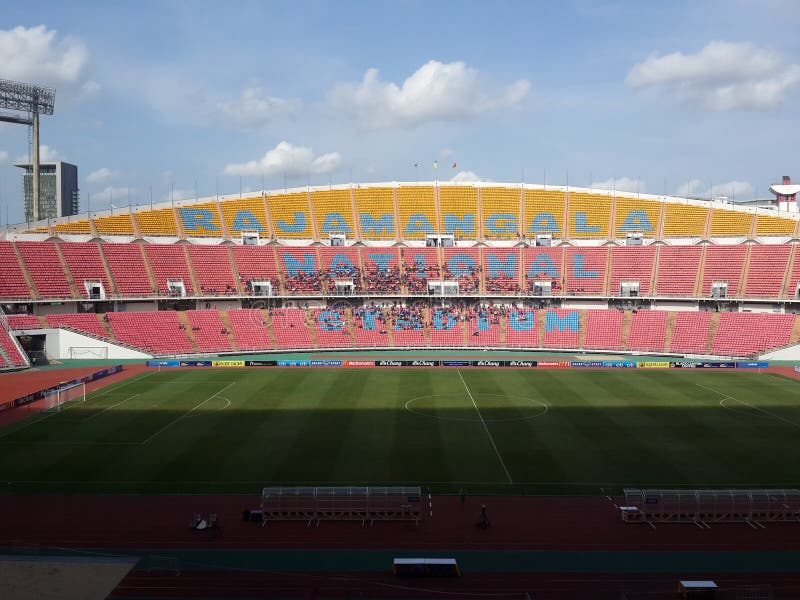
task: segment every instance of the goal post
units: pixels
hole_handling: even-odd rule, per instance
[[[60,385],[46,394],[43,400],[44,411],[51,411],[60,412],[63,404],[73,401],[85,402],[86,398],[86,392],[85,383],[82,382],[65,385]]]
[[[69,347],[69,359],[108,359],[108,346],[93,347],[89,346],[84,347],[76,346]]]

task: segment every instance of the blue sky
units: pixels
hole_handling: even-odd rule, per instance
[[[56,86],[56,115],[43,118],[41,141],[46,153],[79,165],[82,211],[91,193],[91,209],[127,205],[129,187],[133,204],[168,198],[193,197],[196,180],[201,195],[239,192],[240,177],[244,190],[299,185],[355,182],[431,180],[434,160],[440,161],[439,179],[513,181],[542,182],[577,185],[618,183],[618,187],[660,193],[678,193],[735,195],[737,199],[768,196],[767,187],[785,173],[800,178],[795,147],[800,91],[800,3],[778,0],[707,2],[584,2],[237,2],[39,3],[34,15],[24,3],[10,3],[0,16],[0,77]],[[0,125],[0,215],[21,220],[22,173],[10,164],[28,153],[26,127]]]

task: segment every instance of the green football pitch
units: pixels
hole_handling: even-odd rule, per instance
[[[800,384],[780,375],[742,372],[626,370],[606,371],[450,369],[391,370],[225,369],[146,372],[62,406],[61,411],[40,413],[0,430],[0,481],[7,491],[167,492],[186,493],[226,492],[256,493],[263,485],[420,484],[436,492],[566,494],[613,493],[626,486],[697,487],[797,487],[800,483]]]

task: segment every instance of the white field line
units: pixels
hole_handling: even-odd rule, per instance
[[[117,384],[113,384],[104,389],[97,392],[97,393],[91,392],[86,396],[91,396],[88,400],[94,400],[113,393],[119,389],[131,384],[137,383],[155,373],[155,371],[139,374],[141,375],[136,375]]]
[[[721,403],[725,400],[732,400],[768,416],[786,423],[795,427],[800,427],[800,423],[791,420],[776,414],[772,412],[749,403],[701,384],[696,384],[697,386],[722,396],[724,397],[720,401],[720,405],[724,408],[730,408]]]
[[[491,443],[495,453],[504,471],[509,483],[513,483],[513,481],[494,440],[489,430],[485,420],[476,403],[473,396],[462,375],[459,369],[457,371],[466,391],[476,410],[482,424]]]
[[[90,420],[96,417],[101,415],[107,411],[119,406],[128,401],[141,395],[142,394],[135,394],[126,398],[121,401],[111,405],[92,415],[81,420],[81,422],[85,422]]]
[[[227,389],[233,386],[237,382],[232,382],[227,385],[216,392],[211,396],[197,404],[191,409],[176,418],[140,443],[142,445],[147,445],[151,440],[176,423],[186,417],[206,403],[213,399]]]

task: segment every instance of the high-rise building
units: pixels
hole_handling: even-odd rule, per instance
[[[38,209],[38,219],[42,220],[78,214],[79,205],[78,171],[76,165],[60,162],[40,163],[39,184],[40,197]],[[24,206],[26,223],[33,221],[33,216],[32,164],[18,163],[14,165],[24,170],[23,180],[24,188]]]

